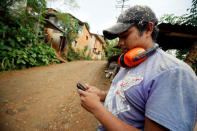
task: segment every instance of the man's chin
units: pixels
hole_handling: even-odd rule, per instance
[[[123,53],[127,53],[128,51],[127,50],[123,50]]]

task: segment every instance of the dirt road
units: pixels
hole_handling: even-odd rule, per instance
[[[98,124],[98,121],[93,116],[80,106],[80,102],[79,97],[76,91],[76,83],[79,82],[83,83],[88,83],[97,87],[105,90],[109,88],[110,82],[105,78],[104,69],[107,62],[101,61],[78,61],[62,64],[52,65],[48,66],[29,69],[7,73],[0,74],[0,130],[20,131],[51,130],[82,131],[95,131]]]

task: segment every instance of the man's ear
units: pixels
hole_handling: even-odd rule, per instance
[[[155,25],[151,22],[149,22],[147,23],[147,27],[146,34],[148,35],[152,35],[153,30],[154,26]]]

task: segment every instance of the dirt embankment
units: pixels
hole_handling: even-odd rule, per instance
[[[0,130],[8,130],[12,131],[14,130],[19,131],[24,130],[29,131],[34,130],[55,130],[78,131],[92,131],[96,130],[98,123],[94,116],[89,113],[83,109],[80,105],[80,101],[76,89],[76,82],[87,83],[96,86],[101,89],[107,90],[110,84],[109,80],[106,80],[104,70],[106,62],[102,61],[77,61],[67,63],[35,68],[20,71],[16,71],[8,73],[4,73],[0,75]]]

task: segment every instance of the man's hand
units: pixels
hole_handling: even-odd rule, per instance
[[[107,94],[107,91],[103,91],[93,86],[89,86],[88,84],[85,84],[85,86],[87,90],[85,91],[92,93],[94,93],[99,96],[100,100],[100,101],[104,102],[105,98]]]
[[[83,107],[88,111],[94,115],[102,124],[106,129],[106,130],[111,131],[128,131],[126,130],[133,131],[138,131],[140,130],[126,123],[115,116],[110,112],[106,109],[105,108],[100,101],[100,97],[95,93],[93,89],[92,88],[92,92],[85,91],[78,89],[78,93],[79,93],[81,99],[81,103],[82,107]],[[151,120],[146,117],[145,120],[145,126],[144,130],[147,131],[166,131],[167,129],[161,126],[155,122]]]
[[[100,103],[100,99],[98,95],[94,93],[85,91],[78,89],[78,93],[79,93],[81,99],[81,103],[82,107],[83,107],[88,111],[94,114],[95,111],[99,110],[99,108],[103,106],[101,102]]]

